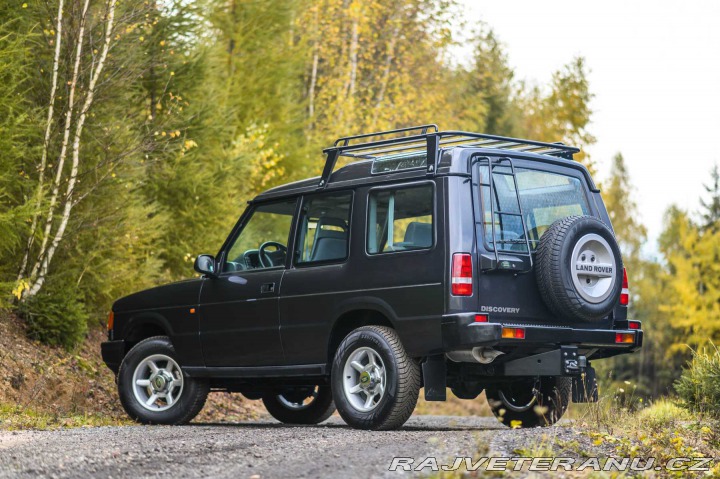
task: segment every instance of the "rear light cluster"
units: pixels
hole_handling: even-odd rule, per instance
[[[633,332],[629,332],[631,333],[616,333],[615,343],[619,344],[630,344],[634,343],[635,337],[635,333]]]
[[[502,339],[525,339],[525,328],[520,328],[502,327]]]
[[[452,259],[451,286],[451,291],[454,296],[472,296],[473,292],[473,272],[471,255],[466,253],[454,253]]]
[[[626,306],[629,304],[629,286],[626,268],[623,268],[623,276],[622,289],[620,297],[620,304]]]

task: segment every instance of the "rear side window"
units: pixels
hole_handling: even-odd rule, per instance
[[[377,190],[370,193],[368,203],[368,225],[367,250],[369,254],[425,249],[431,248],[433,244],[434,202],[432,185],[425,185],[402,188]]]
[[[348,254],[350,214],[352,199],[352,192],[344,192],[306,198],[303,205],[302,215],[300,221],[297,260],[297,264],[305,264],[323,262],[342,261],[346,259]]]
[[[495,228],[495,239],[498,244],[498,250],[524,252],[528,251],[525,242],[526,235],[532,250],[536,249],[540,238],[553,222],[564,217],[576,215],[586,215],[590,212],[581,179],[571,176],[530,169],[516,168],[517,186],[519,193],[519,205],[515,189],[515,180],[511,174],[509,167],[498,166],[493,169],[494,190],[493,207],[496,217],[491,219],[490,198],[490,186],[482,186],[482,202],[484,210],[485,242],[493,248],[495,242],[492,236],[493,221]],[[519,216],[512,214],[520,211],[521,205],[527,231],[523,231],[522,223]],[[481,166],[481,175],[485,183],[488,173],[488,166]]]

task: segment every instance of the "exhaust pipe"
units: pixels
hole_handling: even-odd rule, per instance
[[[471,350],[464,350],[448,352],[446,355],[449,359],[455,362],[476,362],[482,364],[491,364],[496,358],[504,353],[493,348],[481,347],[475,347]]]

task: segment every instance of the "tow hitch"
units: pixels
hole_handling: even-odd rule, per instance
[[[598,402],[598,391],[594,367],[589,365],[585,356],[579,355],[577,346],[562,346],[558,349],[509,361],[503,364],[505,376],[572,376],[572,396],[573,402]]]

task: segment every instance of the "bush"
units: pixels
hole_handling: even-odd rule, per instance
[[[77,291],[64,289],[56,290],[49,288],[21,303],[20,312],[28,327],[27,333],[30,338],[39,340],[50,345],[61,346],[69,350],[73,348],[83,340],[86,334],[88,316],[83,303],[77,296]]]
[[[688,421],[692,420],[692,415],[686,409],[682,409],[671,400],[663,398],[653,402],[649,407],[640,410],[637,416],[646,427],[659,428],[672,427],[677,421]]]
[[[717,346],[711,343],[711,348],[694,351],[692,359],[684,370],[681,377],[675,384],[675,388],[683,402],[684,406],[695,412],[704,413],[720,418],[720,351]]]

